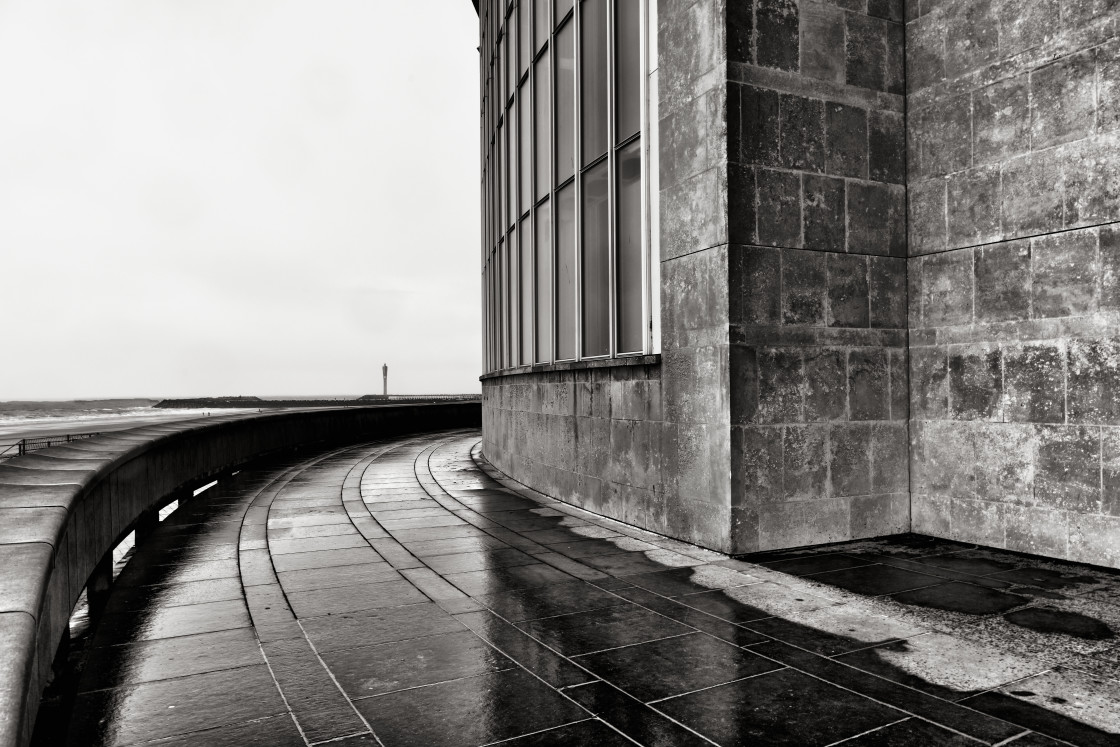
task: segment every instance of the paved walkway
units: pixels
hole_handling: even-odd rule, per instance
[[[175,511],[125,569],[89,645],[69,728],[70,744],[287,745],[512,745],[829,745],[1119,744],[1120,719],[1120,575],[920,538],[871,542],[737,561],[513,489],[480,458],[477,432],[455,432],[366,444],[242,473]]]

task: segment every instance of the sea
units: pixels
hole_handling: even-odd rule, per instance
[[[133,399],[60,400],[56,401],[0,401],[0,449],[23,438],[32,438],[70,434],[82,434],[106,432],[152,424],[207,417],[211,414],[226,414],[250,410],[224,409],[220,410],[153,408],[161,400],[139,398]]]

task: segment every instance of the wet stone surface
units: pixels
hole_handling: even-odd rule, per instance
[[[479,453],[479,433],[458,431],[363,444],[249,468],[172,512],[124,568],[100,619],[74,642],[70,670],[38,731],[38,745],[313,745],[707,745],[1120,744],[1120,574],[912,535],[730,559],[535,495],[498,474]]]

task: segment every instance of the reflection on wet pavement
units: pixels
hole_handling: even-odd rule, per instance
[[[614,745],[702,745],[1119,744],[1120,735],[1120,573],[913,536],[733,559],[597,516],[527,491],[494,471],[478,452],[478,432],[453,432],[372,443],[247,469],[174,511],[122,572],[104,614],[87,640],[69,714],[38,730],[40,744],[311,745]]]

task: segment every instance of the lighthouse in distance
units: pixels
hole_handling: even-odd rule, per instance
[[[387,374],[388,368],[387,364],[383,364],[382,368],[383,378],[383,397],[387,398]]]

